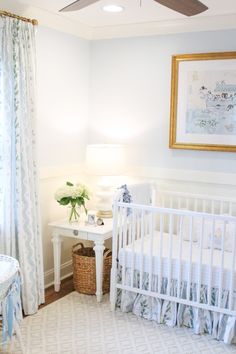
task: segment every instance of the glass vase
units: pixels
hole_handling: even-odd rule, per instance
[[[78,222],[79,222],[80,216],[80,208],[77,206],[70,206],[69,209],[69,223]]]

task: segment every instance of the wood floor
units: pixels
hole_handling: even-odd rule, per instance
[[[60,291],[59,292],[55,292],[54,290],[54,286],[52,286],[50,287],[45,290],[45,302],[44,304],[40,306],[40,309],[53,302],[65,296],[71,292],[74,291],[73,281],[73,277],[71,276],[67,278],[63,280],[62,279]]]

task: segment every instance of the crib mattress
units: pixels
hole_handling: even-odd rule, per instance
[[[186,281],[190,279],[192,283],[198,283],[199,276],[200,272],[199,261],[200,248],[197,242],[192,242],[192,260],[190,265],[189,259],[190,249],[190,242],[182,240],[182,253],[181,260],[179,260],[179,236],[172,234],[172,244],[171,267],[169,267],[169,253],[170,247],[169,238],[169,234],[163,232],[162,247],[162,257],[159,256],[160,244],[160,233],[156,230],[153,236],[152,251],[152,257],[150,257],[150,246],[151,239],[149,235],[145,236],[143,240],[143,252],[141,253],[142,244],[141,239],[134,242],[134,247],[128,244],[125,248],[121,248],[118,255],[119,264],[128,268],[134,267],[135,270],[146,272],[149,272],[150,268],[150,264],[152,264],[152,275],[158,275],[159,269],[162,268],[162,277],[168,277],[170,268],[171,279],[178,279],[179,271],[181,275],[181,280]],[[220,269],[221,265],[221,250],[215,249],[213,251],[212,273],[210,273],[211,249],[202,249],[201,283],[203,285],[208,285],[211,278],[211,284],[214,288],[219,286],[220,278],[222,278],[222,283],[223,289],[230,289],[232,260],[233,255],[232,252],[224,251],[224,257],[222,277]],[[234,290],[236,290],[236,268],[234,263],[234,272],[233,276],[234,282]],[[191,275],[189,279],[189,274]]]

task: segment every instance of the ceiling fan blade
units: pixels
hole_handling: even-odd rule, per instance
[[[60,10],[59,11],[59,12],[63,12],[76,11],[86,7],[95,3],[100,0],[78,0],[68,5]]]
[[[198,0],[154,0],[157,2],[171,9],[187,16],[192,16],[203,12],[207,10],[208,8],[207,6],[202,3]]]

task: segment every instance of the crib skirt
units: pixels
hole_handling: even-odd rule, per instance
[[[193,329],[195,334],[199,334],[208,333],[214,338],[228,344],[236,344],[236,317],[198,308],[177,303],[161,299],[124,290],[117,289],[117,307],[120,307],[123,312],[131,312],[146,319],[154,321],[159,324],[165,324],[169,326],[185,326]],[[200,291],[200,303],[208,303],[208,292],[207,286],[202,285]],[[217,288],[212,288],[210,304],[214,306],[218,304],[218,297],[219,293]],[[186,300],[187,288],[187,281],[182,281],[180,289],[180,297]],[[197,284],[191,284],[190,289],[190,300],[197,300]],[[170,296],[177,296],[177,280],[172,280],[170,286]],[[140,288],[140,271],[134,271],[134,276],[133,287]],[[227,289],[222,292],[222,306],[227,307],[229,292]],[[158,287],[158,275],[152,275],[152,291],[157,291]],[[149,284],[149,278],[147,273],[144,273],[143,280],[142,289],[148,290]],[[166,294],[168,282],[167,278],[162,278],[161,289],[161,294]],[[129,268],[126,269],[125,285],[131,285],[131,272]],[[118,274],[118,283],[121,283],[121,276],[122,272],[120,267]]]

